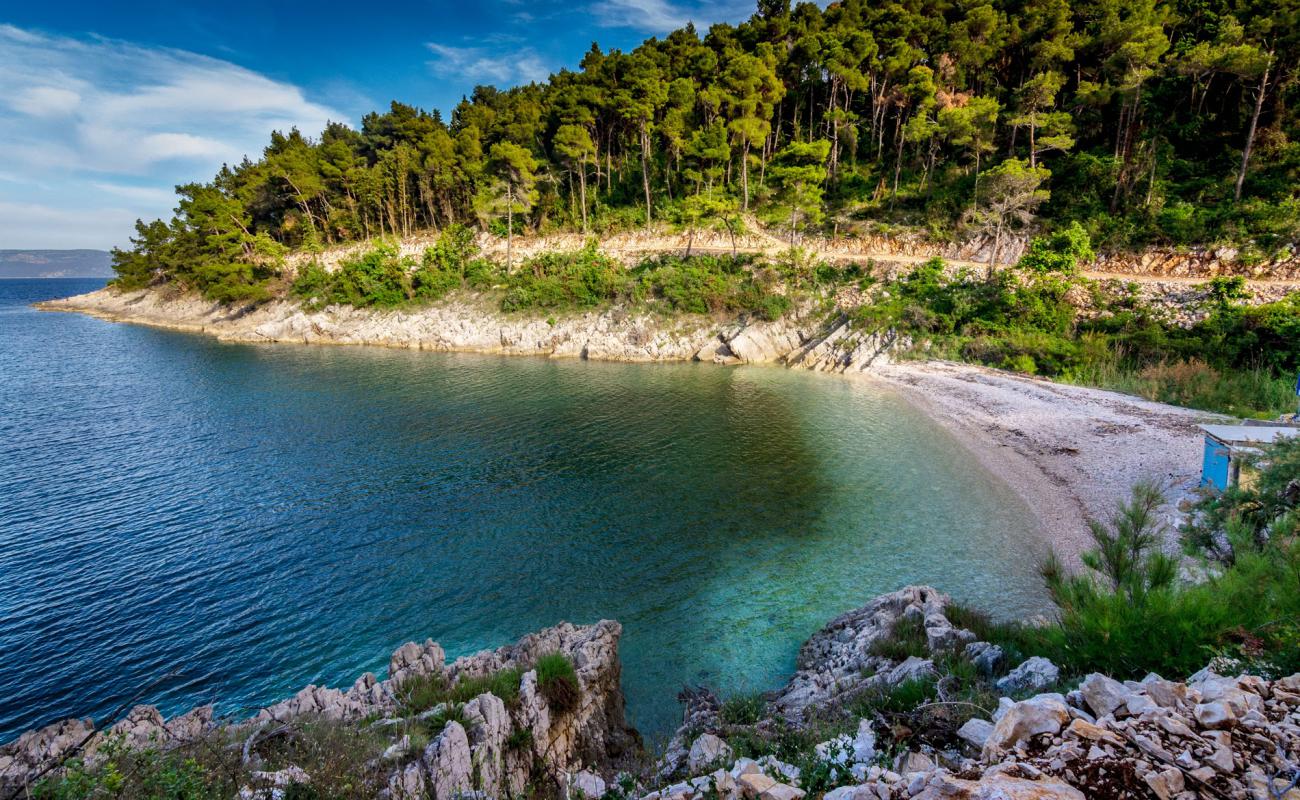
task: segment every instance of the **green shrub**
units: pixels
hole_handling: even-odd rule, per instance
[[[518,311],[543,308],[548,309],[588,308],[612,301],[630,292],[630,281],[626,270],[617,262],[601,253],[593,240],[579,251],[564,253],[547,253],[529,259],[514,273],[506,277],[506,293],[501,302],[504,311]]]
[[[721,703],[719,717],[723,723],[731,725],[749,725],[757,723],[762,717],[767,707],[766,699],[762,693],[733,694]]]
[[[540,657],[535,665],[538,688],[552,710],[560,714],[564,714],[576,710],[581,697],[581,689],[573,662],[563,653],[552,653]]]

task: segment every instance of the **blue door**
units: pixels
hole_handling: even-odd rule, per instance
[[[1229,484],[1230,464],[1230,452],[1228,447],[1217,442],[1210,437],[1206,435],[1201,486],[1209,485],[1220,491],[1226,490]]]

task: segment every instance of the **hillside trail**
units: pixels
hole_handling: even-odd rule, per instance
[[[864,263],[875,261],[909,264],[922,264],[936,257],[932,255],[917,255],[868,250],[857,252],[817,247],[804,249],[813,259],[848,261]],[[1196,285],[1207,282],[1209,278],[1201,276],[1173,276],[1157,274],[1085,269],[1079,272],[1085,277],[1096,280],[1119,280],[1141,284],[1154,283]],[[768,233],[755,231],[750,233],[748,239],[756,235],[768,242],[766,246],[755,247],[751,244],[737,244],[733,251],[737,253],[775,258],[789,251],[789,243]],[[620,252],[647,254],[681,252],[685,248],[682,243],[664,238],[625,244],[617,248]],[[1248,286],[1292,287],[1300,290],[1300,281],[1268,278],[1245,278]],[[987,270],[991,266],[989,262],[942,257],[944,262],[952,267],[974,270]],[[718,255],[730,254],[734,249],[730,246],[696,243],[691,248],[691,252]],[[1009,263],[999,263],[996,268],[1003,269],[1013,265]]]

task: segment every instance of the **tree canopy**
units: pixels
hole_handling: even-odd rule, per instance
[[[772,0],[741,25],[715,24],[703,35],[690,25],[625,52],[592,46],[577,69],[510,90],[479,86],[444,117],[400,102],[363,118],[358,130],[333,122],[314,139],[299,131],[275,132],[261,157],[225,167],[208,183],[180,186],[176,215],[170,222],[141,223],[132,248],[115,254],[123,286],[170,278],[216,295],[256,297],[258,282],[283,251],[464,224],[538,230],[569,228],[599,232],[664,220],[694,227],[715,203],[734,204],[778,227],[816,227],[825,219],[910,226],[956,238],[971,224],[1001,232],[1022,227],[1029,211],[1058,228],[1077,221],[1103,249],[1228,242],[1244,253],[1266,258],[1300,239],[1300,89],[1300,0],[987,0],[842,0],[826,7]]]

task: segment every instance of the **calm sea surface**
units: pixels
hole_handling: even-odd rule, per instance
[[[1034,567],[1041,547],[1021,501],[979,469],[948,436],[898,399],[836,379],[776,369],[677,365],[650,366],[436,354],[364,348],[222,345],[208,338],[32,310],[30,302],[97,289],[102,280],[0,281],[0,740],[62,716],[104,714],[160,675],[180,670],[146,697],[171,714],[214,699],[224,712],[267,704],[313,682],[344,687],[365,670],[383,672],[390,652],[403,641],[433,637],[454,658],[563,620],[619,619],[624,625],[624,682],[634,723],[655,736],[673,727],[679,687],[699,682],[728,690],[775,688],[791,670],[799,643],[834,615],[909,582],[925,582],[1014,615],[1042,609]]]

